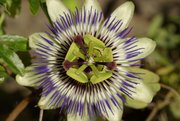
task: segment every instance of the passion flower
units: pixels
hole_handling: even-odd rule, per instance
[[[67,114],[68,120],[90,120],[94,115],[98,114],[112,121],[120,121],[124,104],[130,105],[134,102],[139,102],[145,104],[150,103],[154,95],[159,89],[154,90],[153,86],[158,86],[158,76],[151,72],[138,68],[141,66],[140,61],[152,52],[156,45],[154,41],[148,38],[127,37],[131,29],[128,25],[133,15],[134,9],[134,4],[131,2],[127,2],[119,7],[105,20],[104,19],[102,11],[97,1],[95,0],[86,0],[82,9],[76,9],[75,13],[73,13],[69,10],[58,0],[46,0],[48,12],[52,22],[52,26],[50,27],[51,33],[35,33],[29,37],[29,44],[32,50],[34,57],[32,60],[32,65],[26,68],[26,72],[24,76],[17,75],[17,82],[22,85],[27,86],[31,86],[42,89],[41,99],[38,104],[41,109],[51,109],[60,108],[60,110],[65,109]]]

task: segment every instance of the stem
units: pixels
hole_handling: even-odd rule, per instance
[[[39,121],[43,121],[43,111],[45,110],[41,109],[40,108],[39,120]]]
[[[8,121],[14,121],[18,116],[27,106],[31,100],[31,95],[27,97],[21,101],[9,115],[7,119],[5,120]]]
[[[169,105],[171,99],[173,95],[173,92],[172,91],[168,92],[168,93],[165,98],[164,101],[159,101],[154,107],[152,111],[145,121],[152,121],[158,112],[160,110],[166,106]]]
[[[167,89],[171,91],[175,94],[176,94],[176,96],[180,97],[180,94],[173,88],[167,85],[161,83],[161,85],[160,83],[161,87]]]
[[[9,115],[6,120],[7,121],[15,121],[15,120],[19,115],[27,106],[34,98],[36,96],[40,94],[41,90],[35,90],[35,91],[31,93],[28,97],[24,98],[13,110]]]
[[[160,110],[166,106],[169,105],[170,101],[174,94],[179,97],[180,97],[180,95],[176,90],[169,86],[161,83],[160,85],[162,86],[160,87],[170,90],[166,96],[164,100],[165,101],[161,101],[157,103],[154,107],[154,108],[146,120],[147,121],[152,121],[155,116],[158,112]]]

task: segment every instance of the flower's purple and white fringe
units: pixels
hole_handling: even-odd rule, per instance
[[[104,116],[108,119],[115,121],[120,119],[119,112],[122,112],[124,103],[127,103],[125,99],[130,99],[147,103],[151,102],[153,96],[156,92],[151,91],[151,87],[146,86],[154,84],[153,83],[158,81],[158,77],[151,72],[138,68],[141,66],[140,61],[154,50],[155,46],[155,42],[147,38],[143,38],[127,37],[132,28],[127,27],[132,17],[134,9],[134,3],[128,2],[117,8],[105,21],[103,15],[103,14],[96,0],[86,0],[85,6],[81,9],[76,9],[75,13],[73,13],[69,10],[67,10],[63,4],[56,0],[47,0],[48,11],[52,20],[52,26],[50,27],[51,33],[37,33],[30,36],[30,46],[33,51],[34,59],[32,59],[32,65],[26,69],[27,73],[23,77],[17,76],[18,83],[27,86],[32,86],[43,89],[42,90],[41,98],[38,105],[43,109],[51,109],[60,108],[60,110],[65,109],[68,114],[82,117],[87,115],[90,117],[97,114]],[[64,64],[66,55],[71,45],[77,36],[83,37],[88,34],[103,42],[107,48],[111,48],[112,52],[114,66],[106,62],[105,66],[109,67],[112,72],[112,76],[98,83],[94,84],[90,82],[86,83],[81,83],[66,74],[66,68],[73,67],[69,64]],[[57,8],[53,12],[52,7],[61,7],[61,8]],[[59,11],[62,7],[63,10]]]

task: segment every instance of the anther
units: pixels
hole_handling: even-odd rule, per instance
[[[104,65],[110,70],[114,70],[117,66],[117,65],[114,61],[112,62],[96,62],[96,64]]]
[[[107,62],[106,65],[109,70],[114,70],[117,66],[115,62],[114,61],[112,62]]]
[[[89,56],[86,49],[85,48],[84,43],[85,45],[83,37],[79,35],[77,35],[76,37],[75,35],[74,41],[78,46],[79,44],[79,46],[82,50],[86,56],[86,57],[90,57]]]
[[[70,69],[68,68],[70,68],[75,65],[74,62],[71,62],[67,60],[65,60],[63,64],[63,66],[66,71]]]
[[[78,35],[76,37],[75,35],[74,42],[81,47],[84,46],[84,40],[82,36]]]
[[[66,71],[70,69],[68,68],[70,68],[75,65],[81,66],[81,65],[85,63],[83,62],[71,62],[67,60],[66,59],[63,63],[63,67]]]

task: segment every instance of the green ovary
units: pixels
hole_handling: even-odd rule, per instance
[[[87,35],[83,36],[84,45],[82,45],[86,48],[87,52],[87,57],[80,46],[74,42],[73,41],[69,49],[65,58],[65,60],[67,60],[71,62],[76,62],[78,63],[80,61],[84,63],[74,65],[67,70],[66,74],[77,81],[81,83],[90,83],[88,82],[95,84],[103,81],[111,77],[112,75],[112,70],[110,70],[106,67],[107,66],[102,64],[104,61],[104,63],[113,62],[113,57],[111,48],[107,48],[104,43],[100,40],[90,35]],[[87,68],[91,70],[87,72],[86,70]]]

